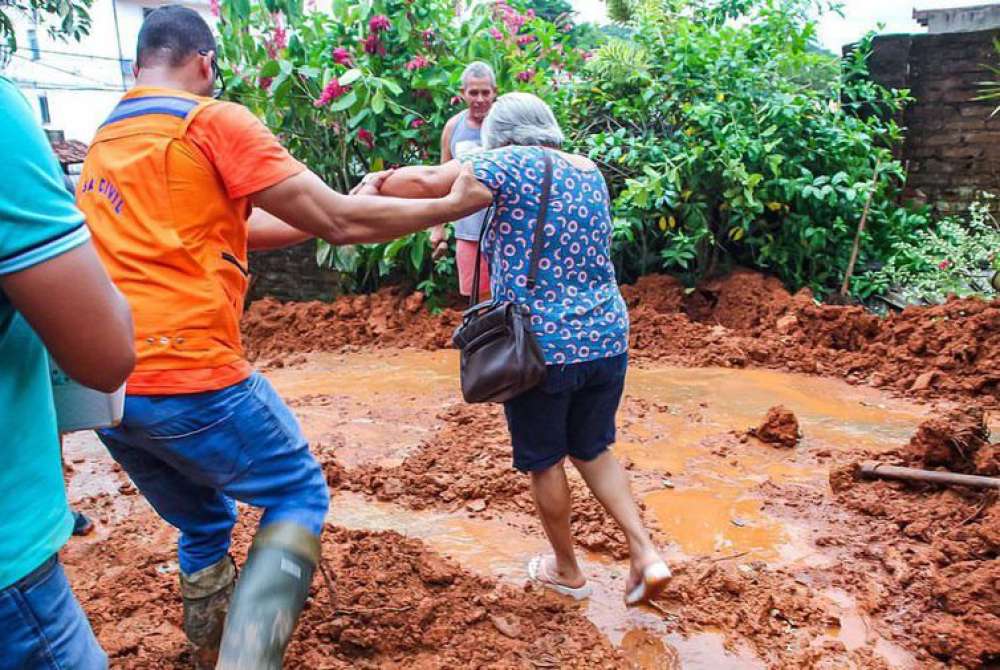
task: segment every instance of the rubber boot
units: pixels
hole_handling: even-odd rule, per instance
[[[216,664],[227,610],[233,591],[236,574],[234,563],[231,557],[227,555],[222,560],[190,575],[180,574],[180,584],[184,616],[183,627],[190,644],[196,670],[212,670]]]
[[[226,621],[217,669],[222,670],[280,670],[285,651],[302,609],[320,556],[320,538],[297,524],[279,522],[261,529],[256,536],[241,573]]]

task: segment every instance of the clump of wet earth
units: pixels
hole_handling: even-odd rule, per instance
[[[799,442],[801,438],[801,433],[798,420],[794,413],[788,408],[780,406],[770,408],[762,423],[758,426],[749,430],[748,434],[767,444],[783,448],[794,448]]]

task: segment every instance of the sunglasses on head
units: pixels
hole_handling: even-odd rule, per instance
[[[217,58],[212,50],[203,49],[198,51],[198,54],[202,56],[207,56],[211,53],[212,54],[211,63],[213,74],[213,78],[218,81],[213,93],[213,97],[217,99],[221,98],[224,94],[226,89],[226,82],[218,65]]]

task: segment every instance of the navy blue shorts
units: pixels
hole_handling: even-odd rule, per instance
[[[567,455],[582,461],[590,461],[601,455],[615,440],[615,417],[623,391],[628,361],[627,353],[616,356],[567,365],[548,365],[544,381],[533,389],[503,404],[512,441],[514,467],[521,472],[542,471],[556,464]]]

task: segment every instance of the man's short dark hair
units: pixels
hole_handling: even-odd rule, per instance
[[[148,14],[139,32],[137,48],[137,64],[139,68],[165,63],[175,68],[184,63],[193,55],[202,50],[217,51],[216,41],[209,26],[196,11],[179,5],[168,5],[157,8]]]

